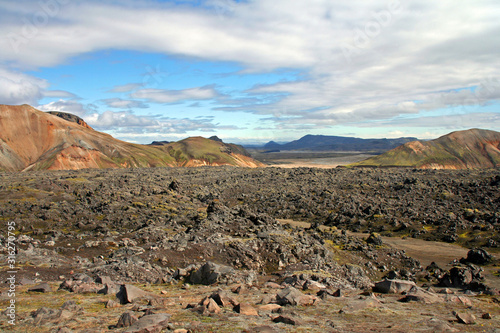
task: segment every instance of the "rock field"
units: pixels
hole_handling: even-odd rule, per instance
[[[0,219],[6,232],[0,233],[0,280],[0,330],[19,332],[403,332],[500,332],[499,253],[500,233],[500,170],[441,171],[402,169],[350,169],[202,167],[0,173]],[[403,250],[391,247],[382,240],[387,236],[445,242],[470,249],[466,257],[459,256],[447,265],[423,265]],[[9,325],[7,223],[14,221],[16,228],[16,326]]]

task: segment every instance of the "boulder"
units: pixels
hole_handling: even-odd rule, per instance
[[[309,295],[305,295],[294,287],[289,287],[282,290],[276,294],[276,299],[278,304],[283,305],[291,305],[295,306],[300,305],[314,305],[319,301],[319,297]]]
[[[122,285],[120,286],[120,290],[117,295],[118,299],[120,300],[121,304],[131,303],[135,300],[141,298],[150,296],[150,294],[135,286],[126,284],[127,285]]]
[[[220,265],[211,262],[207,262],[206,264],[196,271],[195,271],[190,275],[189,282],[193,284],[199,284],[210,285],[219,282],[220,278],[225,275],[233,274],[234,270],[232,267]]]
[[[299,319],[296,319],[298,318],[291,316],[287,316],[281,315],[273,319],[273,322],[278,323],[284,323],[290,325],[296,326],[301,324]]]
[[[411,289],[406,296],[399,300],[399,301],[404,302],[409,302],[414,301],[426,304],[442,303],[444,300],[443,298],[436,294],[428,291],[421,288],[416,287]]]
[[[49,283],[44,282],[42,283],[41,283],[28,289],[29,292],[42,292],[40,293],[52,292],[52,288],[47,284]]]
[[[470,325],[474,324],[476,320],[476,318],[474,315],[467,313],[456,313],[456,317],[459,323]]]
[[[381,237],[378,233],[371,233],[367,239],[366,240],[366,241],[368,244],[372,244],[378,246],[379,246],[383,245],[383,241]]]
[[[247,303],[241,303],[234,307],[234,311],[240,314],[250,316],[257,316],[259,315],[257,310],[254,307]]]
[[[450,269],[450,271],[443,276],[440,280],[439,285],[443,287],[466,288],[472,283],[474,279],[479,279],[482,277],[481,274],[482,269],[477,266],[469,265],[465,267],[461,266],[456,266]]]
[[[119,328],[124,327],[129,327],[133,325],[134,323],[138,321],[138,318],[131,312],[124,312],[120,317],[116,326],[117,327]]]
[[[171,314],[161,313],[159,314],[154,314],[141,317],[141,318],[125,330],[123,333],[159,333],[163,331],[168,325]]]
[[[383,293],[399,294],[410,291],[413,287],[417,287],[415,283],[411,281],[401,280],[396,279],[392,280],[388,279],[384,279],[383,281],[377,282],[373,288],[373,291]]]
[[[464,263],[470,263],[478,265],[484,265],[489,263],[492,262],[493,258],[487,251],[481,248],[476,248],[468,251],[467,256],[467,258],[462,258],[460,261]]]

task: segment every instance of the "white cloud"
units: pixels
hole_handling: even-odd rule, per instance
[[[353,1],[345,2],[326,0],[297,1],[283,0],[259,0],[240,2],[225,0],[211,0],[200,6],[191,6],[189,0],[182,6],[150,2],[108,1],[64,2],[53,15],[47,14],[47,20],[29,31],[36,14],[44,10],[38,1],[2,2],[0,6],[0,29],[6,38],[0,39],[0,62],[12,64],[21,68],[59,65],[74,56],[101,50],[120,49],[153,52],[205,60],[239,63],[243,68],[241,74],[258,71],[263,72],[286,68],[302,71],[304,80],[257,86],[242,96],[218,110],[231,111],[244,111],[270,116],[269,120],[277,128],[319,128],[372,120],[387,120],[401,115],[422,113],[439,108],[486,104],[499,99],[500,89],[497,84],[500,74],[500,22],[497,15],[500,6],[496,0],[467,2],[420,0],[399,1],[395,0]],[[115,87],[108,92],[131,92],[130,97],[156,103],[176,103],[188,100],[207,100],[220,98],[213,86],[181,90],[141,89],[141,84],[127,84]],[[0,74],[0,95],[3,101],[36,101],[48,84],[33,77],[4,79]],[[488,80],[494,84],[483,85]]]
[[[215,98],[219,95],[215,89],[211,85],[206,87],[200,87],[181,90],[150,89],[144,89],[138,90],[130,94],[130,97],[140,99],[144,99],[150,102],[159,103],[176,103],[185,101],[196,100],[207,100]]]
[[[119,93],[130,92],[139,88],[143,86],[143,84],[135,83],[128,83],[130,84],[119,85],[114,87],[107,92],[114,93]]]
[[[73,114],[85,119],[87,115],[88,115],[95,111],[95,106],[91,104],[87,104],[85,105],[77,101],[73,100],[64,100],[60,99],[60,100],[37,106],[36,108],[42,111],[59,111]]]
[[[35,104],[44,96],[44,91],[49,85],[47,81],[22,73],[5,69],[0,67],[0,104],[18,105],[19,104]]]
[[[47,90],[43,92],[43,97],[50,97],[69,98],[77,98],[79,97],[74,94],[66,91],[60,90]]]
[[[148,108],[148,105],[140,101],[129,100],[125,100],[118,98],[112,98],[110,99],[106,99],[102,100],[108,107],[115,108],[127,109],[128,108]]]
[[[88,123],[92,126],[97,129],[108,129],[126,127],[132,127],[147,128],[151,129],[160,126],[158,121],[152,118],[143,116],[137,116],[129,112],[124,111],[120,112],[106,111],[100,114],[96,113],[92,114],[85,118]]]

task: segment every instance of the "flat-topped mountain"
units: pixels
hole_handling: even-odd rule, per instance
[[[453,132],[431,141],[415,141],[407,143],[385,153],[351,165],[358,166],[389,167],[393,166],[410,167],[425,169],[473,169],[492,168],[500,166],[500,133],[495,131],[479,129],[472,129],[468,130]]]
[[[279,144],[273,141],[266,144],[264,148],[268,149],[291,150],[325,151],[375,151],[382,152],[396,147],[402,144],[416,140],[416,138],[377,139],[366,139],[351,137],[336,136],[316,135],[307,135],[299,139],[283,144]]]
[[[261,163],[252,159],[245,150],[241,147],[203,138],[190,138],[177,142],[157,146],[134,144],[118,140],[107,134],[93,130],[80,117],[60,112],[49,113],[40,111],[28,105],[15,106],[5,105],[0,105],[0,171],[52,170],[98,168],[118,168],[139,167],[225,165],[249,167],[259,167]]]

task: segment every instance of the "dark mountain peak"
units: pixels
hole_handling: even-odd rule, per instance
[[[268,149],[272,149],[281,147],[282,145],[274,141],[270,141],[264,145],[264,148]]]
[[[222,141],[218,136],[211,136],[209,139],[213,141],[219,142],[223,143],[223,139]]]
[[[87,128],[92,129],[83,119],[73,114],[59,111],[49,111],[45,113],[47,113],[53,115],[54,115],[68,121],[79,124],[80,125]]]

